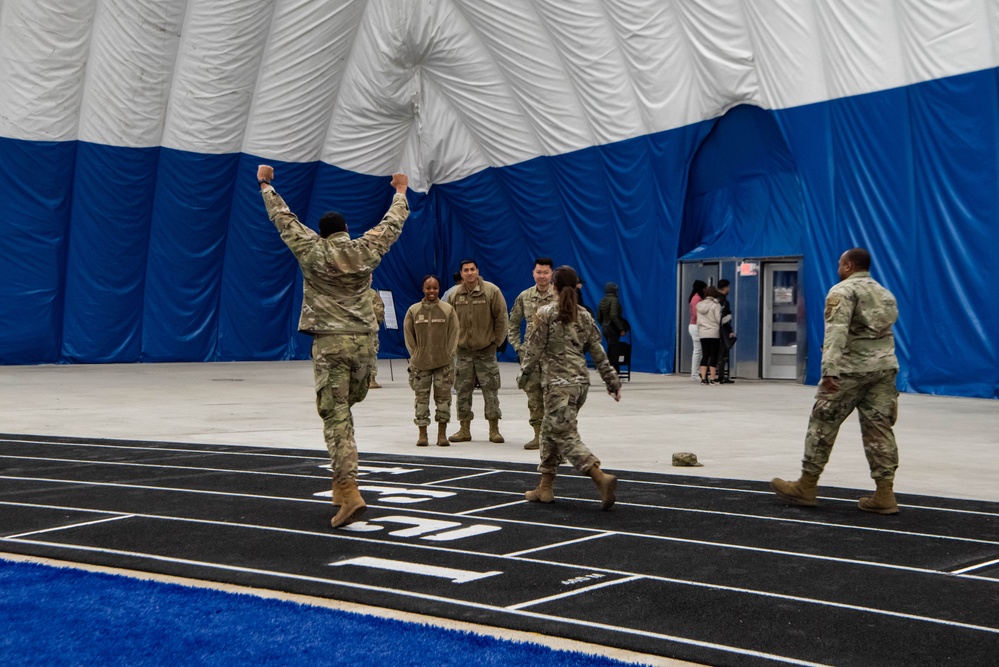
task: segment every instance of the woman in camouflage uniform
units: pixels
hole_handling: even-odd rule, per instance
[[[575,269],[563,265],[554,272],[553,286],[556,291],[556,302],[539,309],[535,316],[532,333],[521,349],[521,370],[517,385],[522,388],[533,369],[540,364],[541,370],[545,412],[541,435],[541,463],[538,468],[542,475],[539,487],[524,494],[528,501],[549,503],[554,501],[552,485],[562,458],[568,459],[577,470],[591,477],[599,490],[603,510],[609,509],[615,503],[616,477],[601,471],[599,461],[580,439],[577,428],[577,413],[585,402],[590,382],[584,353],[589,352],[611,396],[619,402],[621,384],[601,345],[601,335],[591,315],[579,306],[575,287],[579,281]]]

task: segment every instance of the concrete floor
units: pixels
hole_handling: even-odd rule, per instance
[[[307,361],[248,363],[27,366],[0,367],[0,433],[52,435],[324,449],[320,421],[315,411],[311,364]],[[635,373],[624,385],[622,402],[616,403],[594,384],[578,424],[582,438],[612,472],[647,471],[725,478],[768,480],[774,476],[797,478],[804,434],[815,388],[787,382],[740,380],[731,385],[703,387],[685,377]],[[997,501],[999,497],[999,405],[996,401],[902,394],[896,432],[901,458],[895,487],[897,492]],[[503,385],[500,396],[505,444],[488,443],[480,394],[473,399],[473,410],[481,417],[472,423],[473,442],[444,447],[415,448],[416,428],[412,422],[413,394],[406,381],[406,361],[381,360],[378,378],[384,388],[372,391],[354,410],[359,451],[534,463],[539,455],[521,447],[531,436],[525,396],[515,388],[516,365],[502,363]],[[861,446],[858,419],[853,415],[844,426],[821,485],[873,489]],[[672,468],[672,452],[693,451],[705,466],[697,468]]]

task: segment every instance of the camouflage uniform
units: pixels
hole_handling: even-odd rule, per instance
[[[459,319],[460,329],[455,367],[456,374],[455,387],[457,395],[457,416],[461,422],[471,421],[474,416],[471,409],[473,389],[477,378],[482,390],[486,420],[497,420],[502,418],[498,397],[498,391],[501,385],[496,350],[506,337],[507,329],[507,316],[505,299],[497,286],[479,278],[475,287],[471,291],[462,283],[450,294],[448,303],[453,307]]]
[[[335,233],[324,239],[300,222],[273,188],[263,187],[262,195],[269,217],[298,261],[303,274],[303,299],[299,330],[314,337],[312,352],[318,412],[323,420],[326,445],[331,458],[334,483],[357,478],[357,453],[350,407],[366,397],[370,371],[375,359],[374,340],[378,327],[369,293],[369,276],[399,236],[409,212],[407,200],[403,194],[394,195],[392,205],[379,224],[353,241],[346,232]]]
[[[601,345],[601,336],[591,315],[582,308],[577,309],[577,320],[567,325],[558,321],[559,307],[556,302],[539,309],[535,316],[531,334],[522,348],[522,369],[517,385],[523,388],[529,376],[540,365],[544,397],[545,415],[542,431],[540,472],[555,475],[563,457],[570,461],[576,469],[585,474],[599,461],[580,439],[577,428],[577,414],[586,399],[590,381],[584,353],[589,352],[608,391],[615,394],[622,386]]]
[[[508,334],[508,339],[520,358],[523,344],[521,337],[521,323],[526,319],[527,323],[525,329],[523,342],[529,338],[533,329],[532,325],[534,316],[539,308],[554,301],[554,289],[550,286],[547,292],[541,292],[534,286],[520,293],[515,301],[509,317]],[[544,401],[540,368],[536,368],[529,376],[523,390],[527,393],[531,427],[538,427],[543,423],[544,411]]]
[[[895,296],[872,279],[866,270],[854,273],[831,289],[826,297],[822,376],[840,378],[840,388],[829,394],[820,385],[809,421],[802,470],[816,476],[821,475],[827,462],[842,422],[857,408],[859,414],[863,444],[874,480],[893,480],[898,463],[898,452],[892,428],[897,418],[897,392],[895,381],[899,366],[895,355],[892,328],[898,314]]]
[[[430,422],[429,402],[432,388],[436,407],[435,421],[441,424],[449,423],[451,408],[451,391],[455,378],[453,360],[456,350],[458,330],[458,319],[451,306],[440,301],[429,303],[424,299],[409,308],[404,319],[404,339],[411,358],[408,370],[410,387],[415,391],[415,425],[426,428]]]
[[[385,321],[385,306],[377,290],[372,288],[368,290],[372,301],[372,305],[378,327]],[[370,375],[370,384],[375,384],[377,372],[377,356],[379,348],[379,344],[378,329],[376,329],[374,340],[374,346],[375,362],[372,367]]]

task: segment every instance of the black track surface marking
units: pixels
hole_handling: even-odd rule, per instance
[[[538,474],[532,465],[362,454],[360,486],[369,508],[356,530],[330,530],[328,458],[315,451],[232,446],[0,435],[0,551],[287,591],[560,636],[704,663],[723,665],[824,664],[848,665],[993,664],[999,652],[999,504],[899,494],[903,512],[895,517],[872,516],[855,509],[860,490],[822,488],[820,508],[790,508],[776,501],[766,483],[638,473],[622,473],[615,509],[600,513],[591,481],[566,470],[556,478],[556,504],[524,503],[523,492],[536,484]]]

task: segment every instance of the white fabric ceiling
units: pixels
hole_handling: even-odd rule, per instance
[[[488,168],[645,135],[717,116],[738,103],[784,108],[895,87],[999,65],[999,0],[946,0],[846,2],[839,0],[533,0],[0,0],[0,136],[40,141],[80,140],[115,146],[161,146],[209,154],[244,152],[272,160],[325,162],[369,175],[405,170],[418,190]]]

